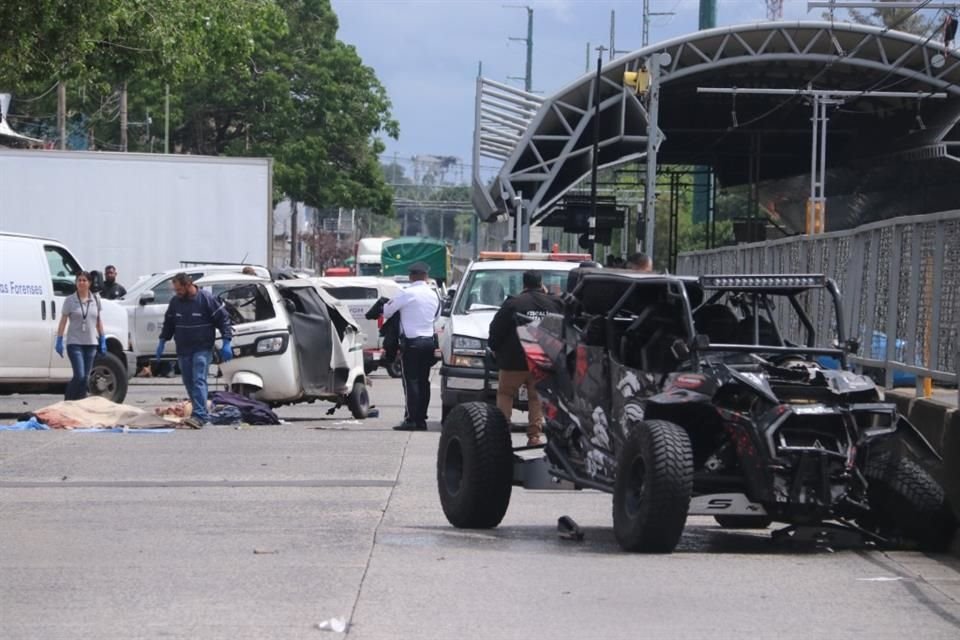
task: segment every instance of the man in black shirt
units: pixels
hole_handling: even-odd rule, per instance
[[[104,282],[100,294],[103,299],[115,299],[120,298],[126,295],[126,291],[124,287],[116,281],[117,271],[115,265],[107,265],[104,270]]]
[[[561,300],[544,292],[541,274],[534,271],[528,271],[523,274],[523,291],[505,301],[490,323],[488,345],[495,353],[499,370],[497,397],[497,406],[510,421],[512,413],[514,396],[523,384],[527,386],[529,411],[528,446],[543,445],[543,412],[533,379],[528,370],[526,358],[517,334],[516,314],[520,313],[532,318],[543,316],[547,312],[560,313],[562,309]]]

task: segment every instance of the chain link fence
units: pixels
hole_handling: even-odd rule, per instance
[[[960,210],[940,213],[896,218],[848,230],[813,236],[796,236],[773,241],[679,254],[677,268],[679,274],[823,273],[836,281],[842,293],[844,333],[862,344],[859,355],[851,359],[856,366],[882,370],[886,386],[893,386],[896,372],[917,375],[918,390],[922,376],[944,383],[956,385],[960,366]],[[805,303],[822,347],[836,336],[836,320],[825,300],[811,296]],[[802,330],[798,325],[784,327],[785,336],[793,337]]]

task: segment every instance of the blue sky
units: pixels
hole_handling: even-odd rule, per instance
[[[549,96],[584,73],[586,43],[608,45],[611,9],[616,11],[616,49],[632,50],[641,47],[642,0],[368,0],[331,0],[340,23],[339,39],[356,46],[365,63],[374,68],[393,101],[393,114],[400,124],[400,140],[387,140],[388,154],[397,153],[400,158],[420,154],[454,155],[469,163],[471,154],[475,81],[480,60],[486,77],[522,88],[522,82],[507,80],[508,76],[523,76],[525,62],[525,43],[508,41],[508,37],[526,35],[526,11],[502,6],[506,4],[529,5],[534,9],[533,91]],[[651,0],[651,12],[675,12],[674,16],[652,17],[650,32],[651,44],[697,30],[699,0]],[[718,0],[717,26],[764,20],[764,0]],[[819,19],[819,10],[807,13],[805,0],[785,0],[785,19]],[[596,52],[591,55],[595,65]]]

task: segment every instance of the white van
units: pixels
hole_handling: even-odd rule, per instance
[[[382,340],[379,334],[382,318],[370,320],[364,316],[380,297],[391,299],[402,291],[402,285],[389,278],[365,276],[354,277],[320,277],[310,279],[346,305],[364,335],[363,350],[365,371],[370,373],[378,368],[383,355]],[[398,359],[386,371],[393,377],[400,377]]]
[[[182,272],[188,274],[195,281],[207,275],[218,273],[228,273],[239,274],[247,265],[226,265],[222,264],[210,265],[198,264],[156,273],[142,278],[129,288],[125,296],[115,301],[127,310],[131,337],[131,348],[137,359],[138,369],[150,363],[154,358],[166,311],[169,303],[175,294],[172,280],[175,275]],[[167,340],[164,353],[164,359],[173,361],[176,357],[175,339]],[[265,267],[253,266],[253,270],[258,277],[270,278],[270,273]]]
[[[72,376],[72,369],[68,358],[59,356],[54,350],[56,331],[65,298],[75,292],[75,277],[82,269],[69,250],[61,243],[51,239],[4,232],[0,232],[0,354],[0,393],[62,392]],[[108,352],[97,356],[90,378],[90,393],[103,396],[115,402],[122,402],[126,395],[128,379],[135,373],[135,359],[127,347],[129,341],[127,312],[113,301],[101,300],[101,307]]]

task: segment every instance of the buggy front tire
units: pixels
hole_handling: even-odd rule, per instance
[[[623,550],[634,552],[659,553],[671,553],[678,543],[684,529],[692,491],[693,465],[692,449],[687,433],[676,424],[661,420],[650,420],[632,424],[618,459],[613,498],[613,525],[615,537]]]
[[[909,543],[925,551],[937,552],[946,550],[949,546],[956,523],[942,487],[934,478],[915,461],[907,457],[887,452],[883,452],[869,457],[864,469],[864,475],[869,483],[867,495],[870,513],[858,519],[858,525],[877,531],[880,535]]]
[[[451,410],[443,426],[438,448],[437,471],[438,492],[444,513],[449,523],[458,528],[494,528],[501,522],[508,508],[512,489],[513,457],[509,426],[503,414],[494,406],[481,402],[471,402],[458,405]]]

